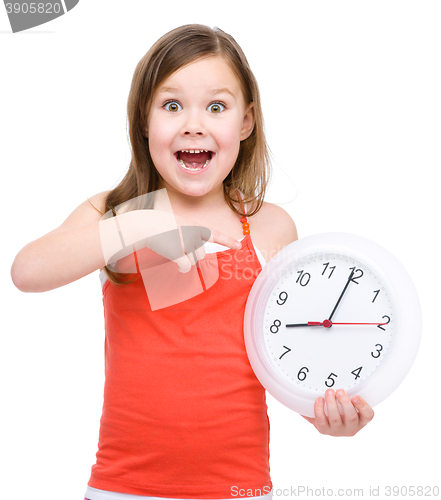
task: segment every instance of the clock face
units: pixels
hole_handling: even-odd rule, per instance
[[[280,377],[300,390],[318,396],[323,394],[327,388],[343,389],[348,390],[366,380],[380,365],[387,355],[394,338],[395,315],[388,289],[378,276],[364,264],[347,255],[321,253],[305,257],[284,269],[284,274],[272,288],[264,309],[263,320],[263,333],[265,349],[272,364]],[[332,325],[323,322],[331,319]]]
[[[266,264],[254,283],[247,301],[244,320],[245,345],[250,363],[257,377],[270,394],[290,408],[306,416],[314,417],[314,401],[329,388],[346,390],[349,396],[360,395],[372,406],[380,402],[396,389],[408,372],[416,356],[421,336],[421,311],[417,292],[409,275],[395,257],[382,247],[367,239],[349,233],[325,233],[306,237],[292,243],[283,249]]]

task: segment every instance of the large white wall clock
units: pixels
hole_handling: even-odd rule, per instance
[[[303,415],[314,417],[313,402],[329,388],[345,389],[350,397],[358,393],[371,407],[381,402],[396,389],[408,372],[414,360],[419,346],[422,326],[420,304],[414,284],[405,269],[395,257],[378,244],[359,236],[343,233],[323,233],[303,238],[287,246],[268,262],[254,283],[247,301],[244,322],[245,344],[251,365],[257,377],[270,394],[286,406]]]

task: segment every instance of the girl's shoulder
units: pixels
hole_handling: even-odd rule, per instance
[[[284,247],[298,239],[296,226],[290,214],[284,209],[278,205],[270,203],[264,202],[261,208],[257,214],[249,218],[251,236],[254,244],[261,252],[267,262]]]
[[[60,226],[53,230],[51,233],[70,228],[94,223],[99,221],[104,213],[106,197],[110,191],[104,191],[89,197],[72,211]]]
[[[103,191],[87,198],[82,204],[78,206],[76,210],[71,214],[81,218],[88,219],[92,222],[100,219],[105,212],[105,205],[106,199],[110,191]]]

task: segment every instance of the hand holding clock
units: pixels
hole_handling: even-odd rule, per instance
[[[374,411],[360,396],[354,396],[351,400],[345,391],[341,389],[336,392],[332,389],[328,389],[325,394],[325,398],[320,397],[315,400],[314,409],[315,418],[313,418],[302,415],[306,420],[312,424],[321,434],[333,436],[344,436],[348,437],[353,436],[374,418]],[[340,404],[344,414],[341,414],[338,407],[337,402]],[[325,400],[326,403],[328,415],[325,414],[324,407]]]

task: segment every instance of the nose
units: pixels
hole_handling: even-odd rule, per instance
[[[194,112],[189,112],[186,120],[182,128],[182,134],[186,136],[204,136],[206,133],[206,131],[201,114],[196,110],[192,111]]]

